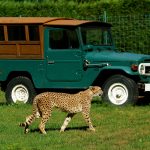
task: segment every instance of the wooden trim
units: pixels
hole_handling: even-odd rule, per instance
[[[44,34],[43,25],[39,25],[39,36],[40,40],[41,52],[42,58],[44,58]]]
[[[20,46],[17,42],[16,46],[17,48],[17,56],[20,56]]]
[[[0,41],[0,44],[6,45],[17,44],[30,44],[35,45],[40,44],[40,41]]]
[[[29,41],[29,32],[28,25],[25,25],[25,31],[26,41]]]
[[[35,60],[35,59],[39,60],[43,60],[44,59],[40,56],[42,55],[35,55],[37,56],[33,55],[29,55],[31,56],[25,55],[21,56],[9,55],[0,55],[0,59],[4,59],[9,60],[9,59],[20,60],[25,59],[26,60],[30,59]]]
[[[4,37],[5,41],[8,41],[8,34],[7,25],[4,25]]]

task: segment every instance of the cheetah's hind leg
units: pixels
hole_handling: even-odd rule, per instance
[[[41,121],[39,125],[40,132],[43,134],[47,134],[45,130],[45,125],[51,115],[51,111],[46,111],[42,112],[42,117]]]

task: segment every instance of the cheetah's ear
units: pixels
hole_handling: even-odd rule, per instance
[[[95,90],[95,87],[93,86],[89,86],[89,88],[91,91]]]
[[[93,87],[94,86],[89,86],[89,89],[92,89]]]

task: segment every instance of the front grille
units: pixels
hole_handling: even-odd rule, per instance
[[[145,74],[150,74],[150,66],[145,66]]]

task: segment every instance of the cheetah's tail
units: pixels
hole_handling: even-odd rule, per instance
[[[35,115],[31,115],[27,117],[26,116],[26,121],[22,123],[19,124],[20,127],[24,127],[24,132],[25,134],[29,132],[29,124],[30,126],[35,119],[36,118]]]
[[[26,117],[26,121],[22,123],[19,124],[20,127],[24,127],[24,133],[28,133],[29,131],[29,124],[30,126],[35,119],[36,117],[37,119],[40,115],[37,104],[38,98],[37,100],[36,96],[33,102],[33,114],[29,116]]]
[[[29,126],[27,122],[24,122],[19,124],[20,127],[24,127],[24,132],[26,135],[29,131]]]
[[[20,127],[25,127],[29,125],[25,122],[19,124]]]

